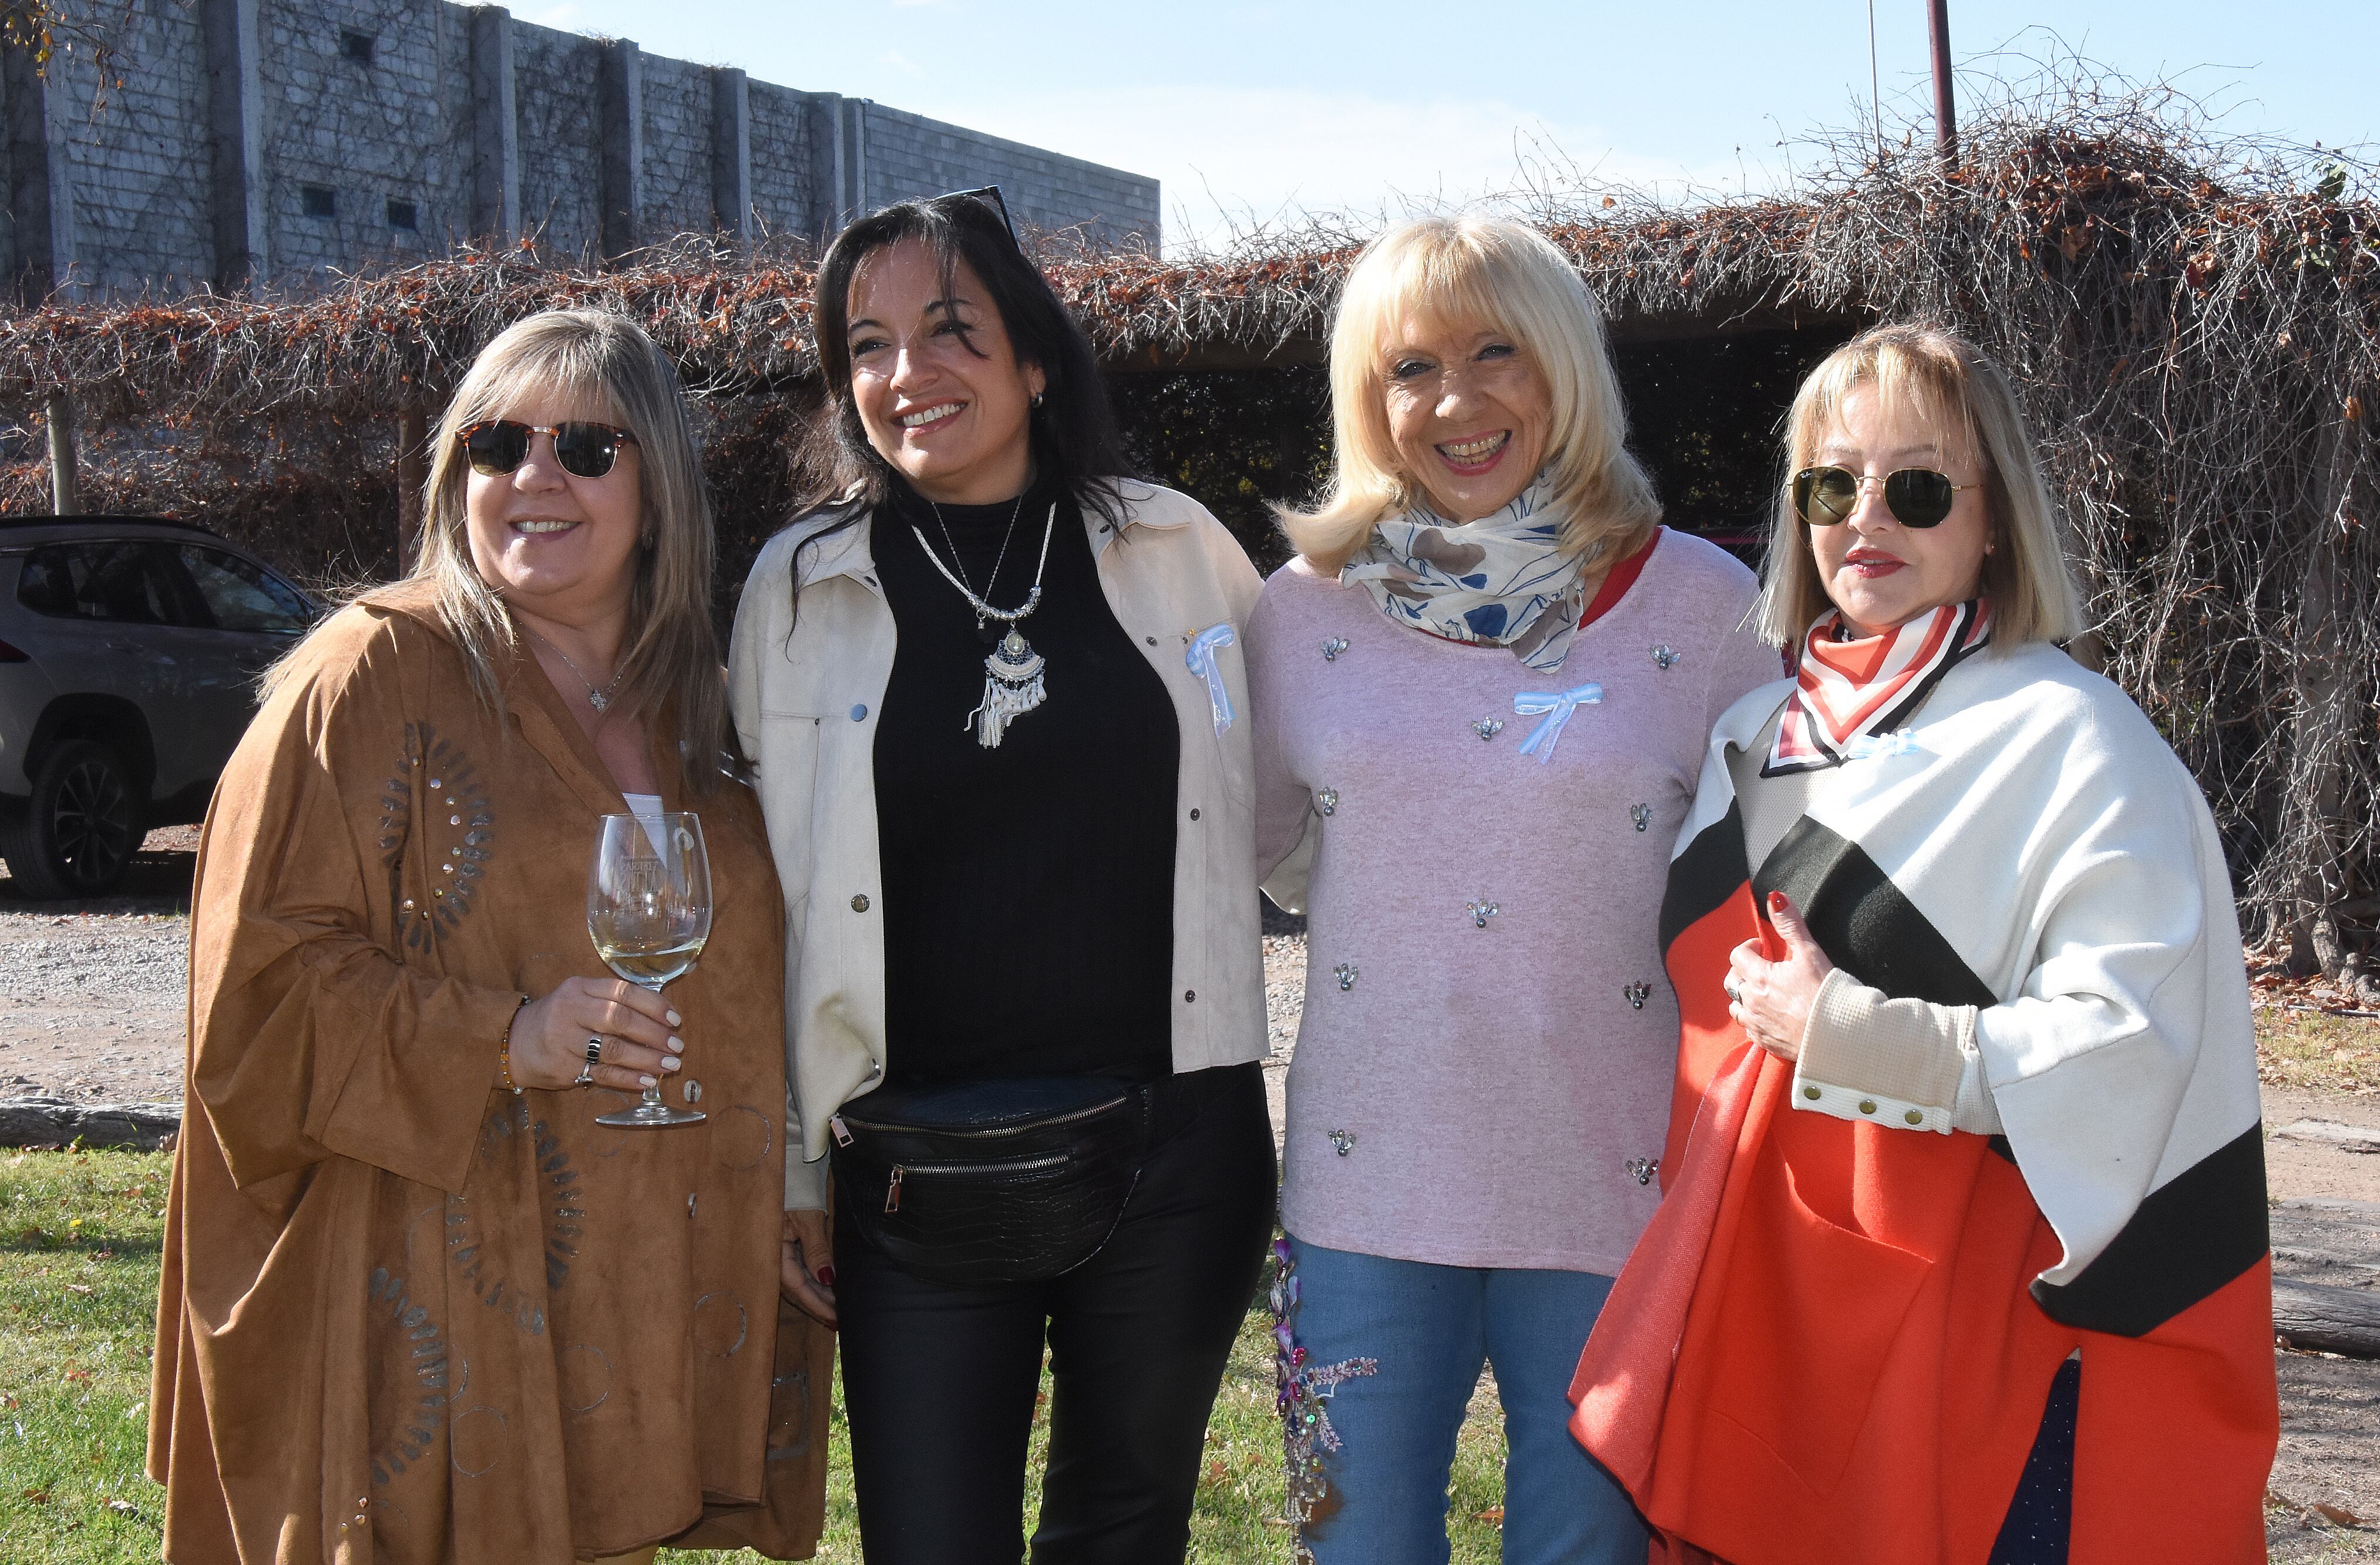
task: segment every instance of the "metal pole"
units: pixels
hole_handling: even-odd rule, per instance
[[[45,401],[55,515],[68,516],[80,514],[75,431],[75,410],[73,401],[64,390],[52,391]]]
[[[1927,0],[1938,153],[1946,167],[1957,164],[1957,134],[1947,0]]]

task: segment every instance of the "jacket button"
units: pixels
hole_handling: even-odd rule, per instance
[[[1146,643],[1152,647],[1157,646],[1157,638],[1153,636],[1145,637]]]
[[[856,912],[864,913],[868,911],[870,905],[869,898],[864,893],[853,895],[850,902],[851,908]]]
[[[1200,809],[1194,807],[1189,812],[1189,819],[1194,821],[1200,819]]]
[[[854,705],[850,710],[850,717],[852,721],[856,722],[864,721],[868,715],[868,708],[862,703]]]
[[[1184,999],[1186,1002],[1194,1002],[1196,997],[1195,989],[1190,990],[1185,990]]]
[[[1812,1100],[1819,1099],[1822,1096],[1822,1090],[1818,1086],[1804,1086],[1803,1092],[1805,1098]]]
[[[1877,1106],[1874,1099],[1862,1099],[1858,1106],[1860,1112],[1864,1114],[1872,1114],[1876,1112]]]
[[[1923,1111],[1913,1109],[1906,1111],[1904,1116],[1906,1122],[1912,1126],[1917,1126],[1922,1124],[1924,1121]]]

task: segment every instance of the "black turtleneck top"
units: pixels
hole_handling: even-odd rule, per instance
[[[897,647],[873,746],[886,946],[887,1051],[891,1085],[920,1085],[1015,1074],[1101,1074],[1148,1080],[1170,1072],[1174,814],[1181,735],[1164,683],[1116,620],[1105,598],[1076,500],[1038,481],[1017,503],[933,508],[898,480],[870,523],[874,564],[897,625]],[[1033,583],[1046,525],[1051,528],[1040,605],[1016,627],[1044,661],[1045,701],[1012,720],[998,748],[981,747],[968,715],[982,700],[990,653],[965,598],[936,570],[917,536],[990,603],[1010,610],[1024,602]]]

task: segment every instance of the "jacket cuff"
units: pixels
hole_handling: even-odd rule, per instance
[[[803,1143],[797,1132],[787,1135],[783,1206],[784,1210],[823,1210],[827,1208],[829,1160],[824,1155],[814,1160],[805,1159]]]
[[[1891,999],[1836,968],[1824,980],[1807,1021],[1791,1087],[1794,1109],[1905,1129],[1948,1134],[1956,1127],[1962,1079],[1971,1054],[1975,1007],[1938,1005],[1914,999]]]

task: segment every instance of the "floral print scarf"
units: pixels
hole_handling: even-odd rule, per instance
[[[1582,560],[1560,549],[1560,517],[1548,507],[1548,489],[1541,478],[1501,510],[1470,524],[1451,524],[1422,503],[1377,524],[1369,540],[1341,572],[1341,580],[1366,588],[1381,612],[1393,622],[1461,642],[1506,646],[1531,670],[1550,673],[1560,668],[1582,615]]]

